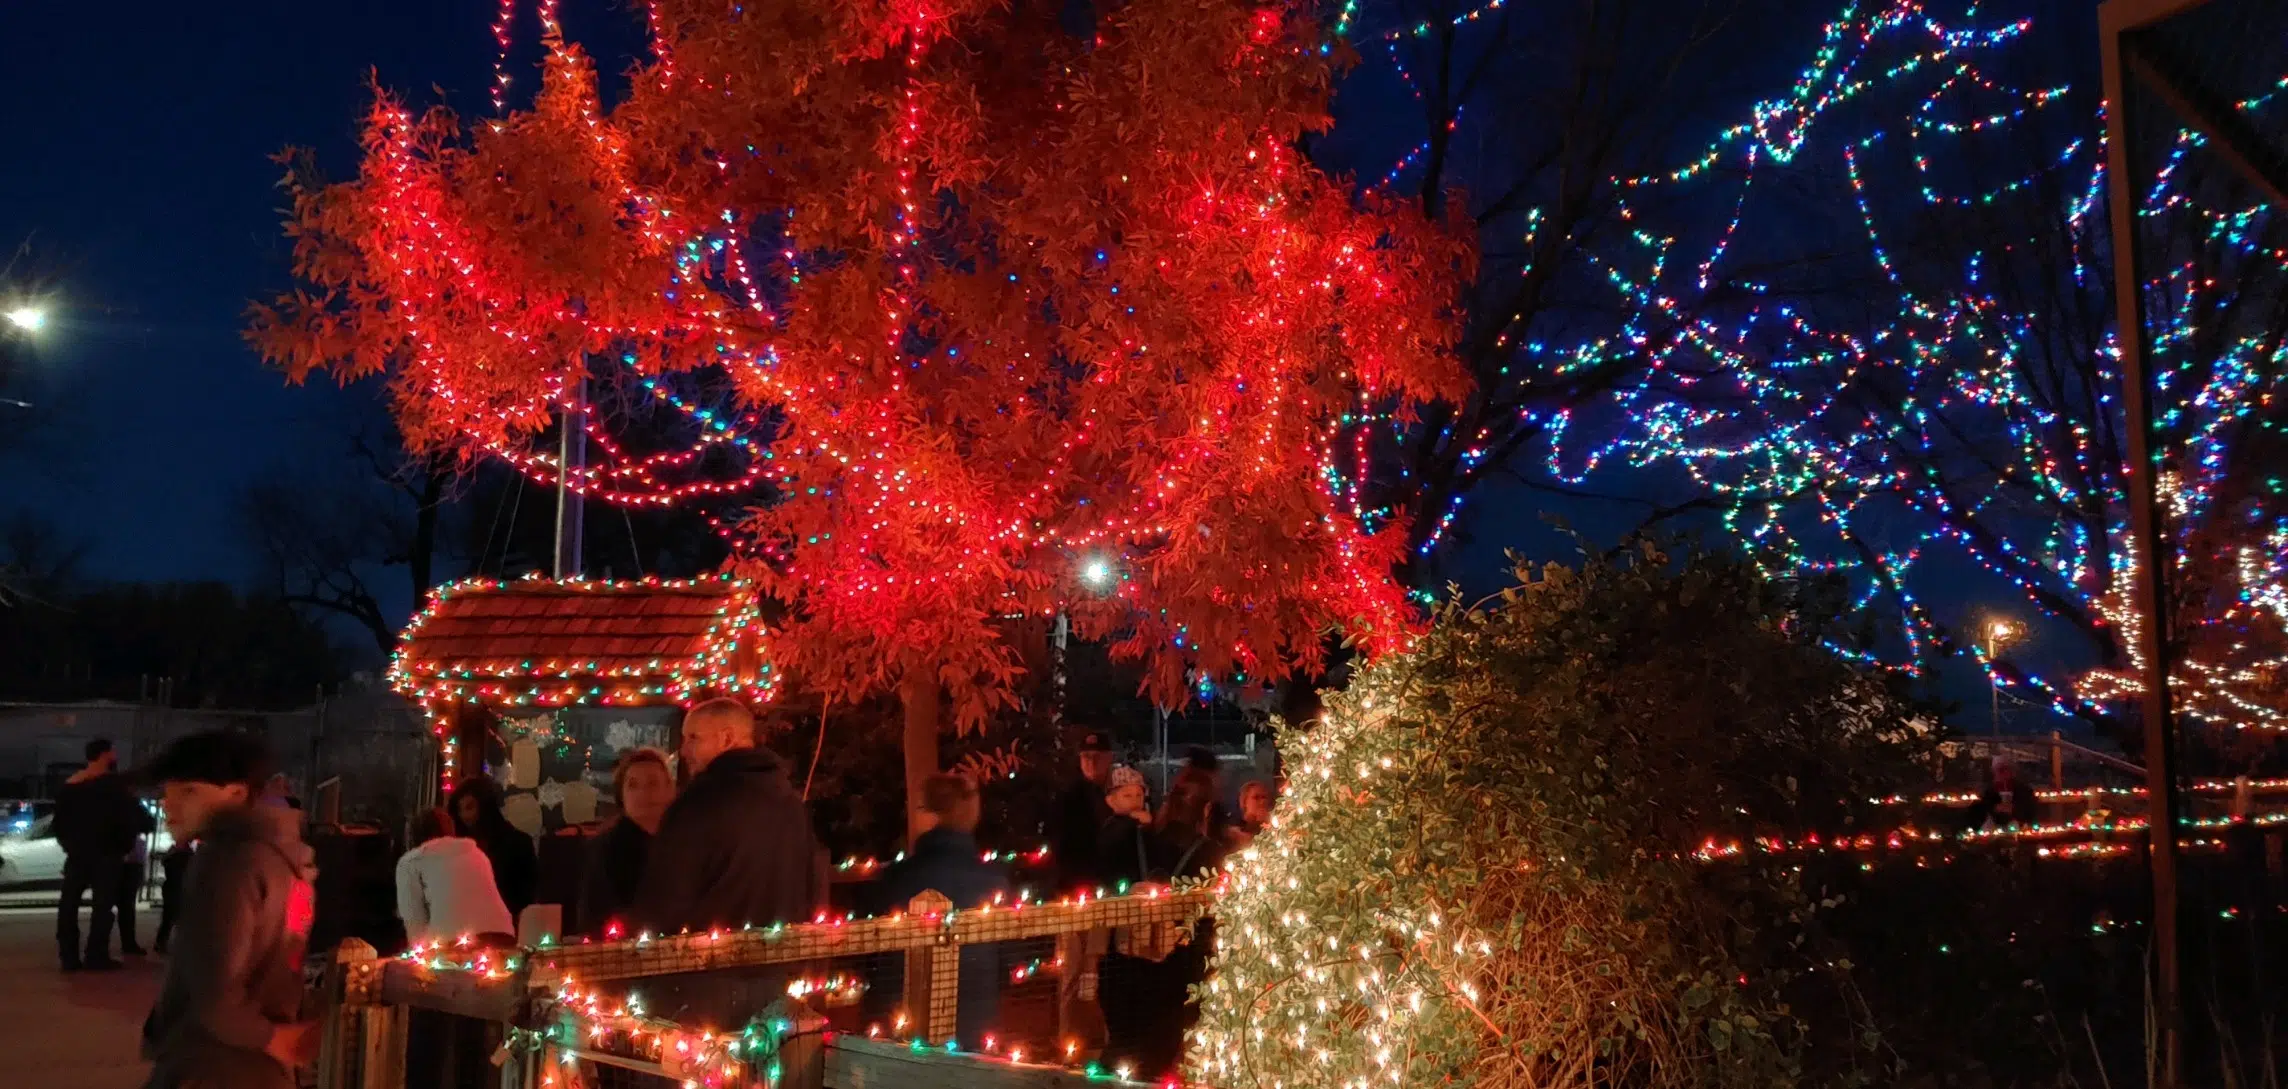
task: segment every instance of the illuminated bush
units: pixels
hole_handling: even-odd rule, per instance
[[[1366,668],[1312,729],[1282,731],[1290,784],[1275,827],[1232,864],[1230,889],[1218,910],[1221,962],[1205,989],[1188,1071],[1200,1081],[1227,1087],[1784,1085],[1798,1081],[1798,1045],[1816,1019],[1789,1013],[1780,998],[1809,962],[1792,944],[1809,905],[1790,866],[1753,858],[1709,865],[1690,856],[1704,841],[1853,827],[1867,798],[1892,788],[1920,742],[1903,698],[1832,651],[1838,605],[1813,588],[1765,583],[1744,565],[1705,557],[1673,562],[1647,548],[1624,560],[1540,571],[1478,609],[1450,608],[1417,648]]]

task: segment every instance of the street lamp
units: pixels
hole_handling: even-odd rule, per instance
[[[1996,618],[1988,621],[1985,627],[1986,647],[1985,654],[1989,663],[1996,662],[2002,645],[2020,635],[2020,627],[2008,619]],[[1999,721],[1999,677],[1990,676],[1990,730],[1997,740],[2000,736]]]
[[[35,305],[19,305],[8,310],[5,314],[7,321],[21,331],[28,333],[36,333],[44,327],[48,319],[46,308]]]
[[[1103,589],[1111,583],[1113,574],[1110,562],[1102,557],[1092,557],[1084,565],[1081,572],[1082,581],[1093,588]]]

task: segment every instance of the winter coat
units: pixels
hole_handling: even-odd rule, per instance
[[[1005,868],[985,861],[973,834],[940,827],[921,834],[903,858],[891,865],[869,891],[873,894],[870,913],[879,914],[900,910],[924,890],[935,890],[948,898],[956,909],[972,909],[991,903],[995,895],[1008,896],[1014,887]]]
[[[503,821],[481,825],[467,837],[476,843],[491,865],[494,885],[513,918],[532,902],[537,882],[537,856],[532,837]]]
[[[147,1086],[166,1087],[182,1084],[291,1085],[291,1077],[266,1055],[275,1027],[300,1020],[304,955],[315,912],[313,851],[300,840],[298,813],[249,804],[216,814],[201,834],[185,879],[185,902],[158,997],[142,1029],[143,1056],[154,1063]]]
[[[925,890],[934,890],[947,897],[956,909],[973,909],[991,903],[997,894],[1006,898],[1014,888],[1004,868],[983,861],[980,849],[972,834],[939,827],[919,836],[906,856],[892,865],[872,888],[868,911],[878,915],[902,909]],[[997,942],[965,945],[959,952],[956,1010],[956,1036],[964,1048],[982,1049],[984,1038],[999,1015],[1003,950]]]
[[[1134,885],[1154,879],[1152,835],[1148,827],[1133,817],[1123,814],[1112,814],[1101,824],[1095,851],[1098,860],[1097,879],[1109,892],[1123,883]]]
[[[1106,803],[1104,787],[1083,778],[1069,786],[1058,796],[1053,811],[1052,860],[1057,868],[1060,886],[1067,889],[1091,886],[1105,879],[1099,854],[1100,837],[1104,824],[1113,815]]]
[[[1148,854],[1152,881],[1165,883],[1202,878],[1213,874],[1222,868],[1225,854],[1224,839],[1212,833],[1203,833],[1179,825],[1153,831],[1149,837]]]
[[[640,826],[622,816],[593,839],[587,846],[574,920],[579,932],[601,936],[609,922],[616,919],[625,924],[641,887],[652,836]]]
[[[137,837],[155,831],[155,821],[130,790],[125,777],[117,773],[83,769],[69,778],[57,794],[52,826],[60,846],[69,857],[124,859],[134,847]]]
[[[515,934],[515,922],[497,888],[491,863],[475,840],[457,836],[442,836],[413,847],[399,859],[396,869],[397,908],[410,942],[452,941],[464,935]]]
[[[779,758],[766,750],[751,748],[726,751],[696,775],[669,807],[652,842],[631,922],[661,934],[808,920],[827,904],[827,875],[802,798],[792,789]]]

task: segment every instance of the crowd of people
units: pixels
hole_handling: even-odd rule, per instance
[[[1057,800],[1053,848],[1061,884],[1067,888],[1122,890],[1143,884],[1166,884],[1205,879],[1222,870],[1227,855],[1248,846],[1268,822],[1276,798],[1267,781],[1251,779],[1240,788],[1238,814],[1227,812],[1220,761],[1211,750],[1193,748],[1170,782],[1157,811],[1149,805],[1148,781],[1136,768],[1116,763],[1107,735],[1091,730],[1080,737],[1077,776]],[[1105,1029],[1104,1063],[1126,1068],[1145,1080],[1157,1080],[1179,1064],[1184,1033],[1198,1015],[1188,990],[1204,978],[1214,949],[1214,919],[1208,918],[1195,927],[1190,938],[1159,959],[1106,948],[1097,963],[1096,994]]]
[[[163,854],[161,948],[175,947],[142,1040],[153,1086],[287,1086],[315,1049],[314,1023],[302,1011],[302,966],[316,911],[314,853],[302,840],[300,814],[258,738],[218,730],[175,739],[134,779],[121,772],[108,742],[88,746],[88,764],[58,792],[55,824],[68,861],[57,934],[64,967],[78,971],[118,964],[108,949],[115,917],[124,954],[140,954],[129,913],[156,825],[137,794],[155,789],[173,845]],[[718,699],[684,714],[676,757],[645,747],[623,753],[612,774],[618,817],[588,841],[571,915],[578,932],[600,938],[808,920],[828,904],[827,865],[802,798],[745,705]],[[1236,815],[1224,805],[1221,773],[1213,753],[1194,751],[1154,808],[1143,775],[1114,761],[1105,734],[1082,734],[1078,774],[1052,816],[1057,882],[1069,891],[1209,877],[1263,828],[1274,796],[1264,782],[1243,784]],[[505,818],[500,786],[476,776],[452,788],[445,807],[416,813],[395,869],[396,905],[409,942],[515,946],[521,916],[537,895],[536,841]],[[970,909],[1014,894],[1012,875],[983,854],[974,836],[983,810],[977,783],[956,774],[932,777],[914,803],[912,848],[860,894],[862,911],[894,911],[928,890]],[[1214,937],[1211,921],[1161,960],[1104,950],[1098,968],[1109,1060],[1151,1076],[1174,1066],[1188,1018],[1184,990],[1203,975]],[[783,969],[709,971],[646,981],[651,1012],[684,1023],[738,1024],[787,994]],[[1006,969],[987,945],[962,950],[956,1036],[973,1048],[993,1029]],[[470,1026],[441,1025],[413,1059],[459,1063],[490,1051],[458,1039]],[[78,904],[94,897],[91,931],[79,933]],[[482,1073],[436,1068],[440,1085]]]
[[[1116,764],[1106,735],[1092,731],[1081,736],[1077,777],[1059,797],[1053,848],[1062,884],[1071,888],[1163,883],[1195,878],[1218,871],[1226,854],[1249,844],[1268,820],[1275,796],[1271,786],[1263,780],[1250,780],[1241,787],[1236,817],[1223,804],[1224,786],[1220,762],[1212,750],[1191,749],[1157,810],[1150,807],[1147,779],[1133,767]]]

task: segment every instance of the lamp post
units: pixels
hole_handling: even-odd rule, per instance
[[[2018,627],[2010,620],[1997,618],[1989,621],[1985,626],[1986,654],[1989,663],[1997,663],[2001,645],[2018,635]],[[1990,676],[1990,730],[1997,742],[2001,736],[1999,726],[1999,676]]]

